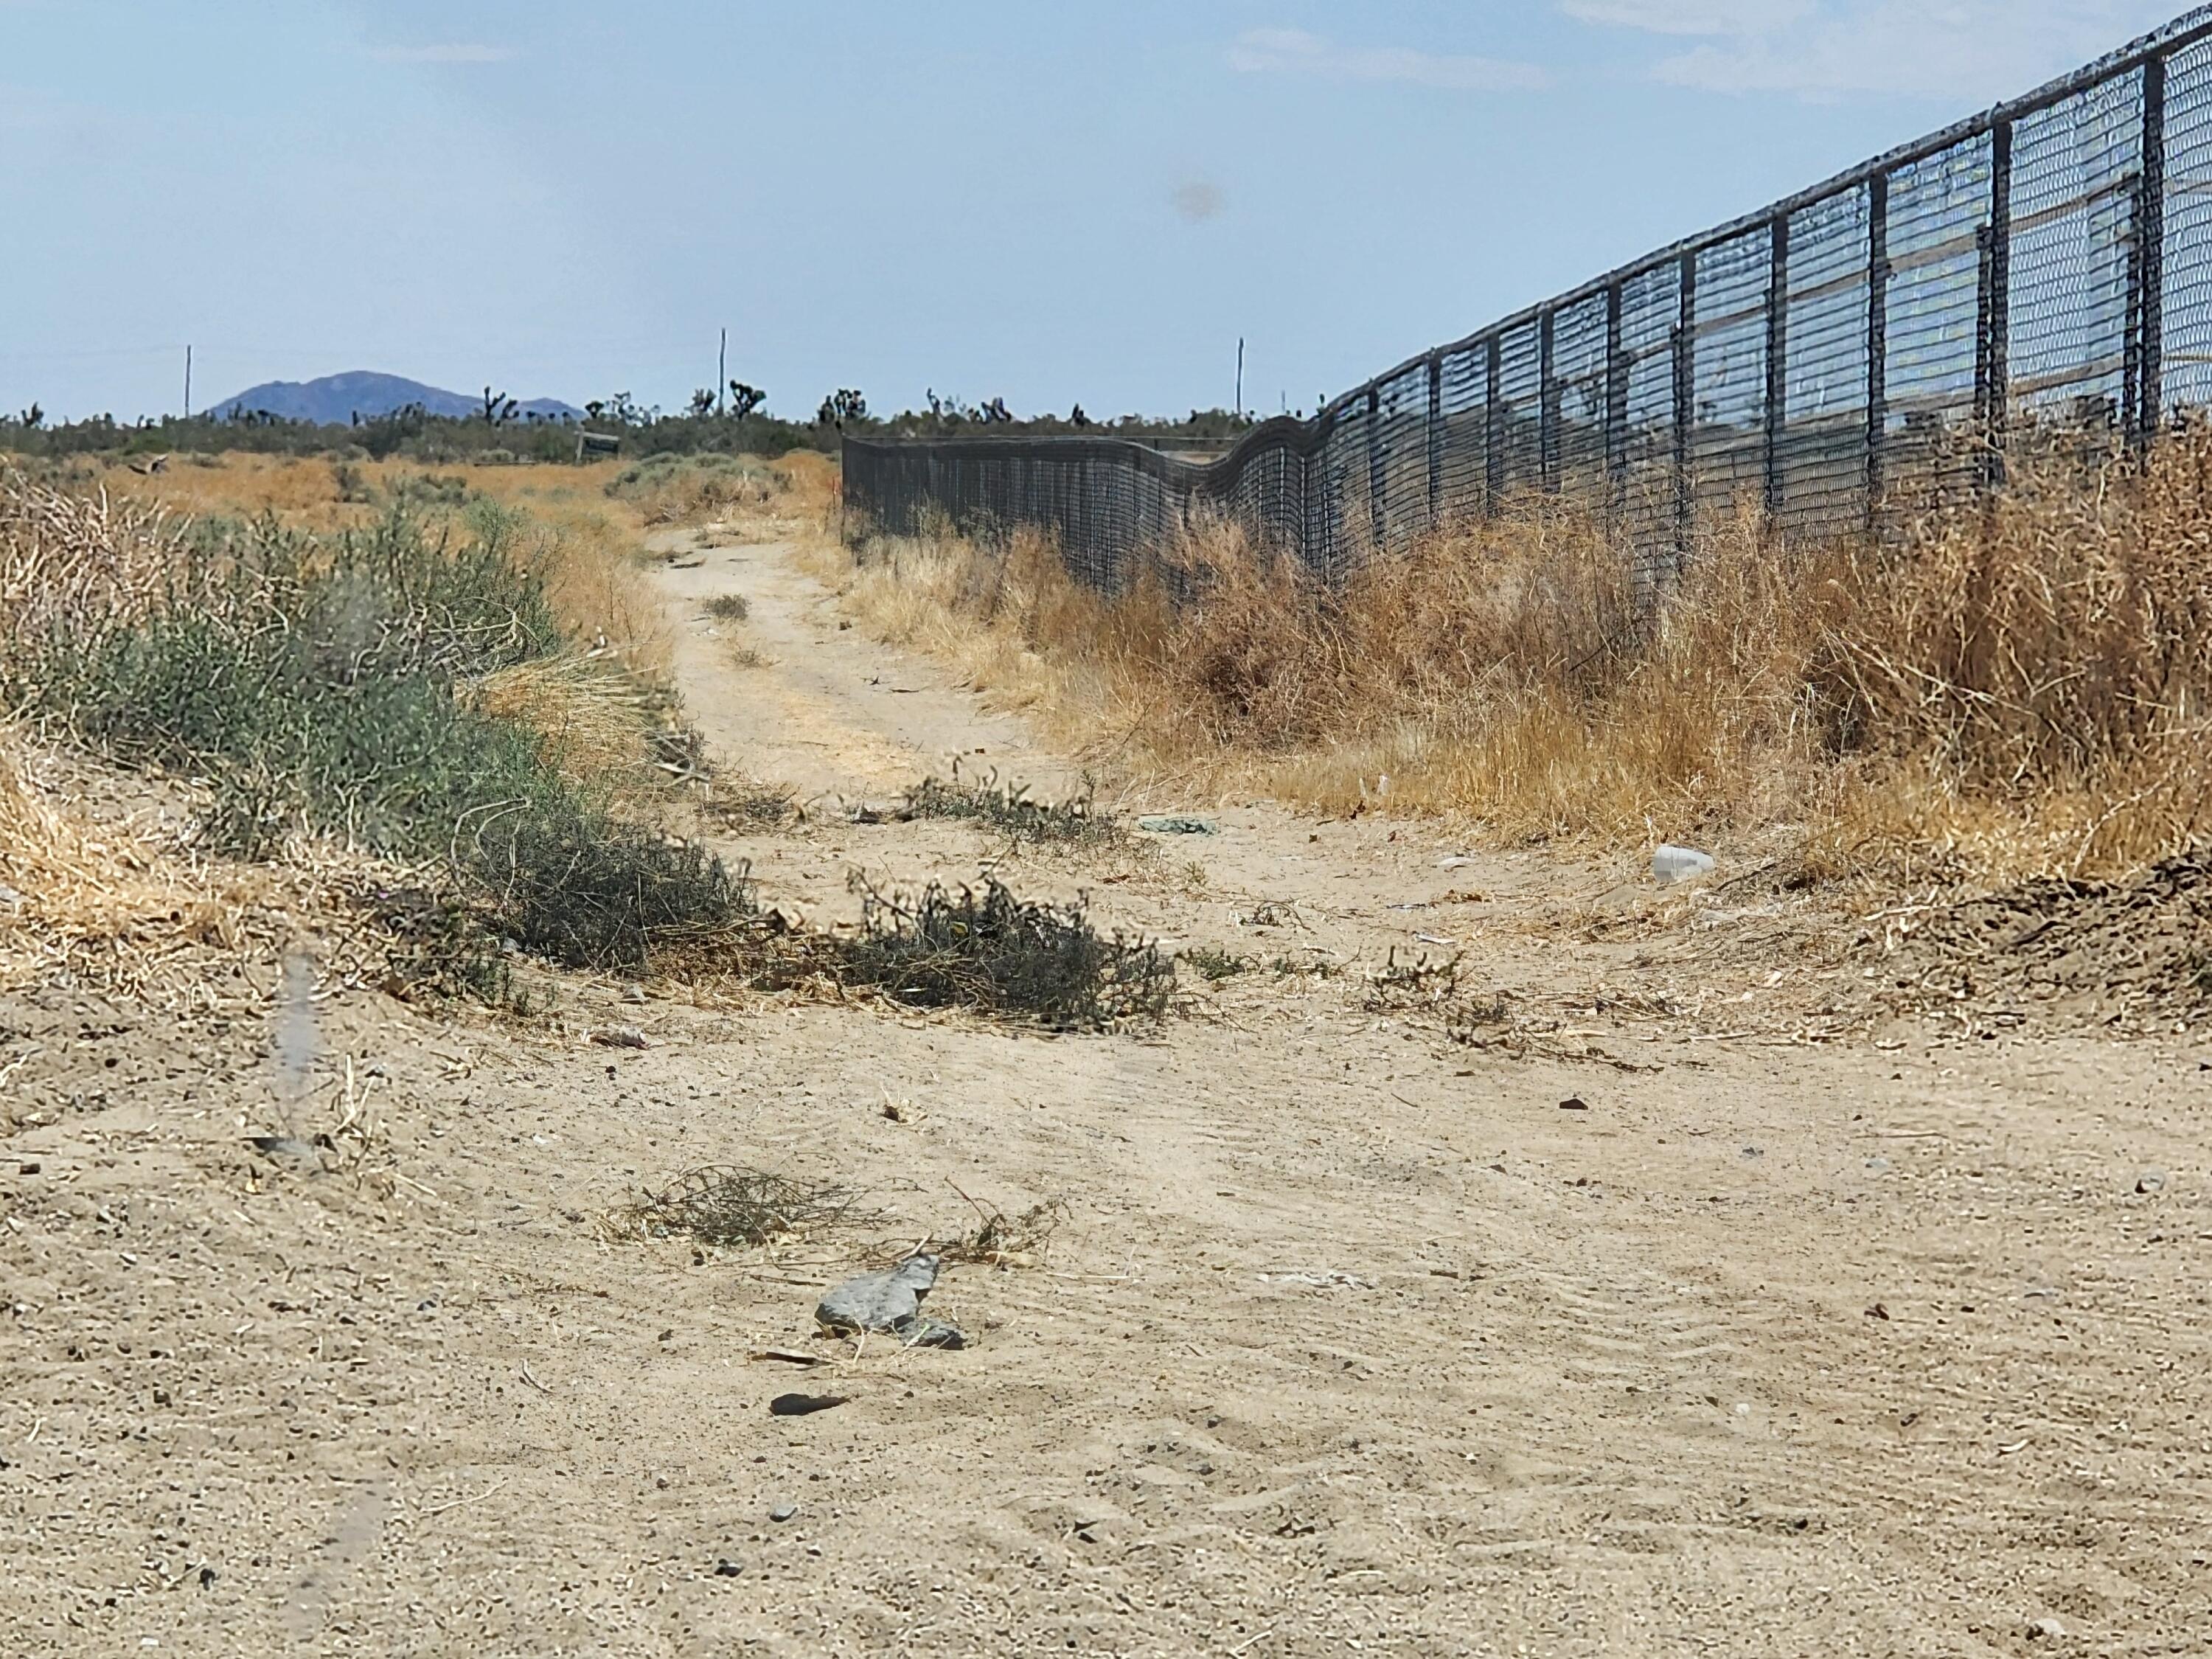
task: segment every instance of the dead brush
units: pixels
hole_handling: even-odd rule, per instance
[[[956,1185],[953,1190],[976,1212],[980,1223],[974,1231],[944,1239],[933,1237],[925,1248],[945,1262],[970,1264],[996,1269],[1036,1267],[1045,1260],[1056,1231],[1068,1218],[1068,1206],[1058,1198],[1036,1203],[1017,1215],[1010,1215],[993,1203],[977,1200]]]
[[[804,821],[806,816],[794,787],[739,775],[717,774],[713,779],[702,810],[710,819],[726,828],[740,831],[755,831],[776,828]]]
[[[75,495],[40,483],[10,465],[0,465],[0,611],[10,635],[21,640],[108,630],[141,618],[162,599],[181,553],[186,526],[158,507],[112,500],[104,489],[92,495]]]
[[[884,893],[856,872],[850,884],[864,904],[861,926],[849,933],[750,930],[722,959],[757,988],[816,994],[866,992],[915,1008],[950,1009],[1030,1020],[1062,1030],[1098,1030],[1163,1018],[1173,1006],[1176,964],[1149,941],[1097,933],[1081,900],[1066,906],[1022,899],[994,878],[979,890],[932,883],[917,894]]]
[[[1086,777],[1082,793],[1066,800],[1050,804],[1030,799],[1026,785],[1001,782],[995,769],[981,781],[963,779],[956,760],[950,779],[927,778],[907,792],[900,816],[910,819],[938,819],[975,822],[1005,836],[1016,845],[1097,846],[1127,841],[1126,828],[1115,817],[1097,806],[1095,781]]]
[[[750,615],[750,600],[744,594],[735,592],[725,592],[713,597],[707,601],[705,607],[707,613],[719,620],[742,623],[749,619]]]
[[[702,1244],[728,1248],[757,1247],[814,1237],[841,1225],[869,1218],[857,1213],[858,1194],[838,1183],[806,1182],[765,1170],[739,1165],[704,1165],[684,1171],[658,1191],[649,1190],[605,1213],[603,1231],[617,1239],[661,1240],[683,1235]]]
[[[1461,957],[1456,956],[1440,961],[1422,956],[1401,961],[1394,945],[1382,967],[1369,977],[1362,1000],[1364,1011],[1374,1014],[1401,1014],[1443,1009],[1454,1003],[1459,995]]]

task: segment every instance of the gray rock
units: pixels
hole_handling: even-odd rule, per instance
[[[2135,1185],[2135,1192],[2139,1194],[2152,1194],[2162,1192],[2167,1182],[2167,1176],[2162,1170],[2153,1169],[2142,1171]]]
[[[797,1505],[787,1501],[774,1504],[769,1510],[769,1518],[774,1522],[781,1523],[791,1520],[797,1514]]]
[[[1158,815],[1139,817],[1137,824],[1140,830],[1153,834],[1186,836],[1212,836],[1218,833],[1218,826],[1211,821],[1200,817],[1180,815]]]
[[[888,1270],[854,1276],[830,1291],[818,1304],[816,1317],[822,1325],[835,1333],[861,1331],[895,1332],[918,1317],[921,1301],[933,1285],[939,1268],[939,1257],[925,1255],[913,1256]]]
[[[2033,1621],[2028,1627],[2027,1634],[2030,1640],[2063,1640],[2066,1634],[2063,1626],[2056,1618],[2045,1617]]]

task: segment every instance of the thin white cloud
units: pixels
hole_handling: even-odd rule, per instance
[[[1825,100],[1857,94],[1901,94],[1984,103],[2020,93],[2166,22],[2172,13],[2165,0],[1775,0],[1766,7],[1747,0],[1559,0],[1564,13],[1583,21],[1668,34],[1709,37],[1698,45],[1663,56],[1649,68],[1653,80],[1685,88],[1729,94],[1779,93]]]
[[[1486,92],[1543,89],[1550,84],[1550,77],[1539,65],[1469,55],[1427,53],[1404,47],[1351,47],[1297,29],[1261,29],[1246,32],[1230,47],[1230,67],[1241,73],[1297,73],[1371,83],[1396,82],[1448,90]]]
[[[370,55],[381,61],[396,64],[492,64],[511,61],[519,55],[514,49],[486,44],[455,42],[373,49]]]
[[[1583,21],[1664,34],[1695,36],[1757,34],[1775,32],[1802,21],[1814,12],[1814,0],[1562,0],[1560,9],[1569,17]]]

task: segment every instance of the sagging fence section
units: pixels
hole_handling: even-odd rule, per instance
[[[2007,455],[2060,431],[2147,438],[2170,411],[2212,403],[2212,5],[2071,76],[1716,231],[1690,240],[1407,363],[1330,402],[1312,421],[1270,420],[1209,465],[1108,438],[1058,438],[879,443],[848,436],[844,447],[845,506],[856,520],[905,534],[938,514],[970,532],[1031,524],[1054,536],[1075,574],[1109,590],[1125,580],[1133,557],[1202,513],[1227,516],[1329,578],[1456,517],[1492,513],[1517,494],[1573,492],[1604,505],[1653,571],[1680,556],[1703,516],[1756,506],[1787,532],[1879,528],[1890,510],[1970,495],[2001,477]]]

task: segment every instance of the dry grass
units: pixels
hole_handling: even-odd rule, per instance
[[[53,772],[53,760],[16,729],[0,727],[0,983],[15,985],[59,968],[85,977],[109,980],[133,954],[142,957],[173,944],[223,941],[228,910],[161,848],[126,824],[100,824],[86,816]]]
[[[2212,432],[2199,426],[2168,437],[2146,460],[2116,453],[2041,460],[1984,511],[1929,520],[1887,544],[1785,542],[1749,516],[1706,526],[1680,580],[1655,605],[1639,587],[1631,557],[1598,520],[1552,500],[1437,535],[1407,557],[1372,562],[1334,592],[1218,525],[1194,532],[1129,593],[1111,602],[1076,587],[1035,536],[984,549],[944,533],[811,554],[874,633],[953,658],[973,684],[1036,715],[1118,773],[1271,792],[1337,811],[1375,802],[1465,817],[1501,842],[1583,837],[1620,845],[1687,838],[1792,848],[1814,876],[1871,871],[1887,881],[2124,872],[2194,843],[2212,829],[2212,768],[2203,743],[2212,694]]]
[[[561,623],[576,637],[608,646],[643,672],[665,670],[670,649],[659,610],[641,594],[626,561],[635,552],[645,526],[634,507],[609,496],[606,487],[623,470],[618,461],[571,466],[456,464],[433,467],[406,460],[336,462],[319,458],[235,453],[173,462],[159,474],[143,475],[118,462],[88,471],[81,493],[119,518],[173,523],[195,519],[272,517],[289,527],[320,533],[368,525],[400,499],[426,514],[439,512],[426,483],[494,501],[520,514],[524,556],[544,574]]]
[[[459,689],[463,701],[482,714],[526,727],[545,738],[548,755],[569,782],[581,786],[613,780],[635,785],[642,770],[653,763],[658,720],[655,700],[647,689],[606,657],[572,653],[526,661],[480,677]]]
[[[155,602],[179,557],[179,527],[160,505],[110,496],[105,490],[84,497],[46,489],[0,467],[0,614],[11,635],[20,637],[77,629],[88,617],[125,623],[141,616]]]

